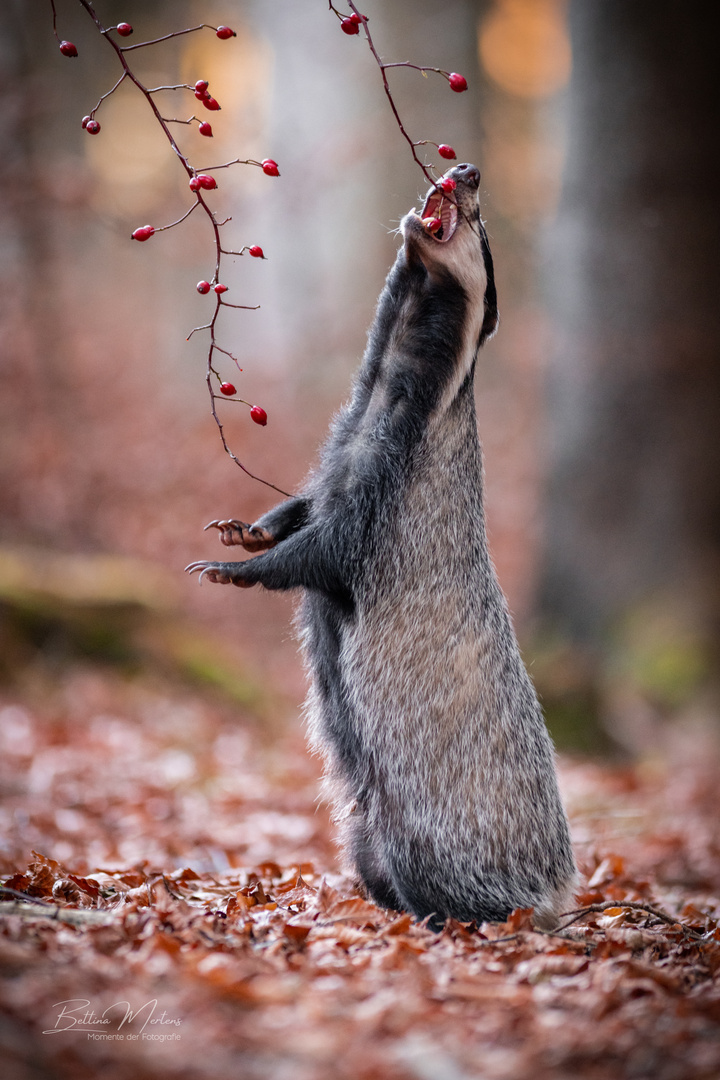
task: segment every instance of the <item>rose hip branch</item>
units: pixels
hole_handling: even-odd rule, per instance
[[[358,34],[362,26],[369,48],[380,70],[385,94],[400,131],[410,148],[414,160],[420,168],[429,184],[438,186],[438,182],[432,172],[432,167],[421,161],[417,153],[417,146],[432,145],[436,147],[440,156],[451,161],[456,158],[455,150],[449,145],[428,140],[413,140],[407,132],[392,95],[386,73],[389,69],[403,67],[420,71],[424,78],[430,72],[440,75],[447,80],[451,89],[459,94],[468,88],[467,79],[459,73],[446,71],[437,67],[419,66],[408,61],[396,62],[384,62],[376,49],[368,25],[368,18],[360,13],[352,0],[347,3],[352,13],[346,16],[336,9],[331,0],[329,0],[329,8],[340,21],[340,26],[344,33],[350,36]]]
[[[221,309],[256,310],[257,306],[229,303],[223,298],[229,287],[220,280],[223,255],[242,256],[247,252],[253,258],[265,259],[263,249],[257,244],[245,245],[239,250],[227,249],[222,246],[220,231],[231,219],[220,220],[206,200],[207,193],[219,189],[213,172],[236,165],[247,165],[259,168],[268,177],[280,176],[277,162],[270,158],[259,160],[238,158],[228,162],[196,168],[180,148],[170,129],[169,124],[197,125],[198,134],[208,138],[213,138],[212,124],[193,115],[186,120],[163,116],[154,98],[158,94],[175,91],[190,92],[208,112],[220,112],[220,103],[210,94],[208,79],[199,79],[193,84],[178,84],[149,87],[143,84],[128,63],[127,54],[134,50],[159,44],[184,35],[211,29],[221,41],[237,36],[230,27],[204,24],[175,31],[154,39],[133,44],[124,44],[117,40],[131,37],[133,26],[125,21],[106,28],[101,22],[90,0],[78,0],[101,34],[113,49],[122,68],[122,73],[110,90],[101,96],[94,108],[82,119],[82,127],[89,135],[98,135],[102,129],[96,115],[104,101],[129,79],[145,98],[178,160],[189,177],[189,188],[195,200],[187,211],[174,221],[160,226],[149,224],[138,227],[132,233],[132,240],[145,243],[156,234],[180,225],[199,207],[205,213],[212,230],[215,250],[215,265],[211,280],[198,282],[197,290],[201,295],[214,294],[214,312],[208,322],[193,329],[188,336],[187,341],[198,331],[207,331],[209,335],[206,369],[206,379],[213,416],[225,451],[247,476],[285,495],[289,493],[251,472],[230,448],[216,405],[217,401],[231,400],[248,408],[250,419],[261,427],[267,425],[267,414],[264,409],[239,397],[233,383],[223,377],[216,366],[216,354],[226,357],[242,372],[238,359],[217,341],[216,328]],[[57,29],[57,14],[55,0],[50,0],[53,18],[53,31],[62,55],[71,58],[79,57],[75,43],[60,38]]]

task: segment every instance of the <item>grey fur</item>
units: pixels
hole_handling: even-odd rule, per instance
[[[482,461],[474,408],[473,379],[477,349],[498,323],[492,262],[478,207],[479,172],[471,165],[461,165],[447,173],[457,181],[458,226],[448,240],[431,237],[413,210],[401,222],[404,242],[384,288],[351,401],[338,415],[318,466],[301,495],[278,506],[252,527],[239,522],[215,522],[223,541],[266,551],[242,563],[193,563],[189,569],[220,583],[304,589],[299,621],[311,682],[307,711],[311,743],[325,758],[327,783],[349,859],[370,896],[383,905],[442,920],[502,920],[516,907],[534,907],[537,925],[549,927],[570,903],[576,875],[567,821],[558,792],[553,749],[488,552],[484,512]]]

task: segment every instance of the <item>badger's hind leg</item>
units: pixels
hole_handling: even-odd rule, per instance
[[[528,891],[520,888],[514,894],[506,875],[488,866],[479,873],[473,855],[469,858],[456,850],[438,850],[428,837],[411,836],[394,832],[386,837],[386,864],[404,908],[420,920],[427,919],[430,929],[441,930],[449,917],[464,922],[504,922],[515,907],[529,907],[534,903]]]
[[[362,889],[372,901],[382,907],[394,910],[405,910],[407,906],[398,894],[387,866],[380,850],[369,833],[367,817],[363,811],[356,809],[346,828],[346,845],[353,862]]]
[[[420,920],[426,919],[430,929],[441,932],[449,916],[465,922],[503,922],[516,905],[505,900],[502,887],[485,889],[476,882],[454,881],[453,866],[441,866],[429,846],[416,839],[398,838],[371,821],[373,815],[356,802],[341,816],[344,846],[352,861],[361,888],[369,898],[382,907],[409,912]]]

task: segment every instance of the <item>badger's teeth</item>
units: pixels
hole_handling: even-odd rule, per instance
[[[457,226],[458,214],[456,206],[447,200],[444,200],[441,206],[441,218],[443,226],[443,240],[446,241],[453,235]]]
[[[458,218],[457,206],[436,189],[429,193],[422,210],[420,216],[424,224],[427,220],[439,218],[442,223],[441,228],[429,233],[437,242],[443,243],[448,241],[452,236],[457,228]]]

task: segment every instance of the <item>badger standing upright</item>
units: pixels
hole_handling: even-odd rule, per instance
[[[409,911],[439,927],[445,919],[501,921],[516,907],[534,907],[536,924],[550,928],[571,900],[575,871],[567,822],[558,791],[553,750],[487,549],[481,451],[477,433],[473,386],[477,350],[497,327],[497,310],[492,261],[478,205],[479,171],[464,163],[445,174],[457,184],[451,195],[432,187],[420,215],[413,210],[401,221],[403,244],[384,287],[352,396],[335,422],[319,463],[302,493],[277,506],[252,526],[234,519],[212,522],[225,545],[238,544],[259,555],[240,563],[195,562],[187,568],[215,582],[304,590],[299,619],[311,681],[308,708],[311,742],[324,753],[328,786],[354,869],[370,897],[383,906]]]

